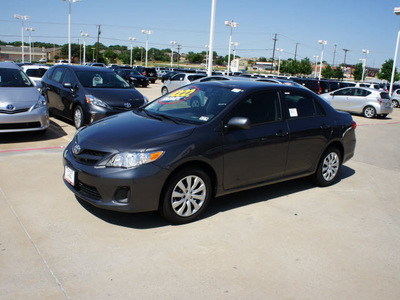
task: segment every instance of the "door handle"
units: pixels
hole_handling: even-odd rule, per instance
[[[279,130],[276,134],[276,136],[280,137],[284,137],[289,134],[288,133],[287,131]]]

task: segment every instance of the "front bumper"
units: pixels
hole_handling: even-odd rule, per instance
[[[16,132],[35,131],[45,130],[49,127],[50,123],[47,107],[42,107],[30,111],[12,114],[0,113],[0,133]]]
[[[153,211],[158,209],[160,199],[164,183],[168,177],[169,173],[168,171],[153,164],[147,164],[133,169],[111,168],[104,167],[100,168],[93,166],[83,164],[76,161],[71,151],[71,146],[68,146],[64,152],[64,165],[73,170],[75,175],[73,185],[65,179],[65,166],[64,169],[64,182],[71,191],[78,197],[93,205],[104,209],[125,212],[138,212]]]

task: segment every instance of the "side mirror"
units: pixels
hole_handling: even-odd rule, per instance
[[[331,96],[334,96],[334,93],[330,93]]]
[[[239,129],[246,130],[250,129],[250,121],[248,118],[242,117],[233,117],[233,118],[229,120],[225,127],[227,129]]]
[[[72,90],[73,89],[72,84],[73,83],[64,83],[63,86],[65,88],[71,89]]]

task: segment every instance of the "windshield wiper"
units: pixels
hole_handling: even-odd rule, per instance
[[[144,108],[139,108],[138,111],[141,112],[139,111],[144,111],[147,115],[153,118],[158,120],[162,120],[163,119],[156,114],[151,113]]]
[[[162,117],[163,118],[171,121],[177,124],[180,124],[176,118],[163,114],[157,114],[157,115]]]

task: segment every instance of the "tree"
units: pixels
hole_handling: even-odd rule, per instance
[[[190,63],[202,63],[204,59],[204,55],[201,53],[195,53],[191,51],[189,52],[188,53],[186,57],[187,59]]]
[[[333,70],[333,76],[331,77],[336,78],[339,80],[342,80],[344,78],[344,74],[343,70],[340,66],[338,67],[337,68]]]
[[[391,80],[391,78],[393,66],[393,59],[389,59],[382,64],[381,71],[377,74],[377,78],[387,80],[389,83]],[[394,81],[398,81],[400,78],[399,74],[397,72],[397,68],[395,68],[395,74]]]
[[[302,59],[300,63],[300,68],[299,73],[307,75],[312,74],[313,70],[311,62],[309,59],[310,58],[305,57],[307,58]]]
[[[356,81],[360,81],[362,78],[363,67],[362,63],[359,63],[355,65],[355,68],[353,74],[354,78]]]
[[[332,67],[328,64],[321,72],[322,77],[329,79],[333,77],[333,71]]]

